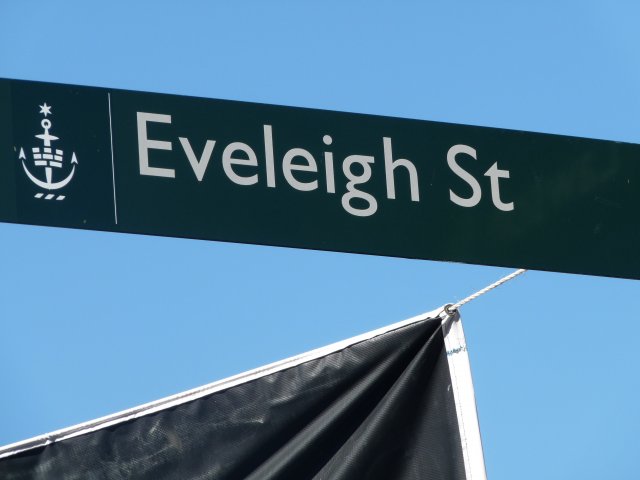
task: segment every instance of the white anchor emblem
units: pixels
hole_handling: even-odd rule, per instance
[[[20,148],[19,158],[22,162],[23,169],[28,177],[34,184],[47,191],[58,190],[66,186],[73,178],[78,161],[74,152],[71,159],[71,170],[67,177],[57,182],[53,182],[53,175],[54,169],[62,169],[64,156],[62,149],[55,149],[51,146],[51,142],[60,139],[48,132],[52,126],[51,120],[47,119],[47,115],[52,115],[51,108],[46,102],[40,106],[40,112],[45,118],[41,121],[41,125],[44,130],[42,134],[35,135],[35,137],[43,141],[43,147],[32,147],[33,162],[35,167],[44,167],[45,180],[40,179],[30,172],[25,162],[27,159],[23,148]],[[39,192],[35,194],[35,198],[49,200],[54,199],[58,201],[64,200],[67,196],[50,193]]]

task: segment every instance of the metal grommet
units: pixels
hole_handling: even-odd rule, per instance
[[[452,316],[457,312],[457,308],[454,308],[454,304],[449,303],[444,306],[444,311],[447,315]]]

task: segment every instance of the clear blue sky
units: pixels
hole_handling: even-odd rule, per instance
[[[70,83],[377,114],[626,141],[640,143],[640,4],[636,1],[597,1],[309,2],[109,1],[1,2],[0,77]],[[253,246],[0,224],[0,445],[94,418],[212,381],[427,311],[475,292],[511,269]],[[471,357],[488,473],[491,479],[636,478],[640,395],[640,359],[636,349],[640,335],[640,282],[544,272],[531,272],[462,309]]]

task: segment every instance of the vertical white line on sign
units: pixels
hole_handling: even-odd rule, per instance
[[[113,198],[114,204],[114,210],[115,224],[118,225],[116,193],[115,176],[114,156],[113,141],[112,119],[111,106],[111,101],[110,92],[108,92],[108,105],[109,117],[110,139],[111,154],[112,172]]]

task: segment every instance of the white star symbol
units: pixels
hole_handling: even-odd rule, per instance
[[[46,118],[48,114],[52,114],[51,109],[52,107],[47,105],[46,102],[44,104],[39,106],[40,108],[40,113],[44,114],[45,118]]]

